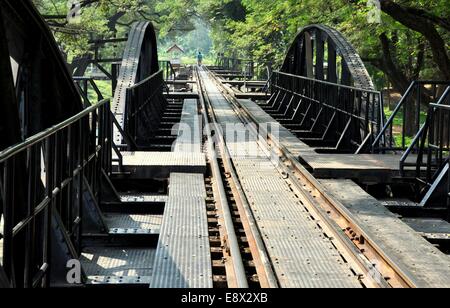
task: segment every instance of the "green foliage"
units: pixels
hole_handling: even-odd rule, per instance
[[[110,81],[102,80],[96,80],[95,82],[97,86],[104,98],[110,98],[112,95],[112,86]],[[94,104],[94,103],[98,102],[98,98],[96,93],[94,89],[90,86],[88,89],[88,97],[90,102]]]
[[[68,55],[69,60],[88,51],[88,42],[91,37],[111,37],[115,31],[119,37],[125,35],[133,21],[145,19],[152,20],[159,32],[162,52],[172,43],[177,43],[187,50],[186,57],[192,57],[198,49],[202,50],[207,56],[210,50],[241,58],[251,58],[260,63],[273,62],[275,67],[282,62],[287,49],[296,35],[303,26],[315,23],[323,23],[342,31],[358,51],[362,58],[371,63],[383,56],[379,36],[384,33],[391,42],[391,51],[398,69],[408,78],[414,75],[416,62],[423,48],[424,56],[424,64],[420,70],[420,78],[435,78],[437,69],[432,57],[429,44],[422,35],[404,26],[385,14],[381,14],[382,24],[368,23],[368,17],[371,12],[367,5],[367,0],[202,0],[124,0],[118,1],[98,0],[82,9],[81,23],[58,27],[57,23],[52,26],[56,37]],[[420,10],[448,21],[450,14],[450,7],[447,0],[427,0],[403,1],[397,0],[396,3]],[[44,15],[67,14],[67,0],[33,0]],[[378,84],[384,84],[376,66],[369,68]],[[450,42],[449,30],[436,26],[444,41]],[[111,17],[121,13],[119,21],[111,25]],[[117,52],[117,45],[105,51],[110,53]]]

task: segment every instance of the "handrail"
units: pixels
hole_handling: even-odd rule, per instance
[[[433,195],[437,197],[436,193],[440,194],[439,187],[445,179],[446,166],[449,164],[449,140],[448,131],[442,130],[442,125],[447,125],[450,114],[450,104],[445,102],[450,96],[450,86],[448,86],[437,103],[430,103],[428,109],[427,120],[415,138],[412,145],[407,149],[400,162],[400,166],[401,174],[404,175],[405,161],[415,147],[418,147],[418,156],[416,160],[416,178],[418,182],[426,188],[425,194],[421,202],[421,206],[425,206],[433,200]],[[423,167],[426,167],[425,174]]]
[[[378,142],[380,142],[381,138],[385,135],[385,133],[388,128],[393,122],[398,113],[403,106],[406,100],[409,96],[413,89],[416,84],[416,81],[413,81],[410,85],[405,93],[402,97],[400,101],[397,105],[392,114],[387,121],[385,125],[379,134],[376,138],[371,147],[375,147]]]
[[[132,90],[139,87],[140,86],[145,83],[154,78],[158,75],[163,73],[163,71],[161,68],[159,71],[148,77],[139,82],[128,88],[126,89],[128,90]]]
[[[169,77],[173,76],[173,80],[176,80],[176,72],[170,60],[160,60],[159,63],[160,65],[160,70],[163,70],[163,76],[165,71],[166,75],[166,80],[169,80]],[[162,64],[163,67],[161,67]]]
[[[13,156],[34,145],[42,141],[46,138],[62,130],[71,125],[98,109],[110,102],[110,99],[105,99],[94,105],[85,109],[76,115],[52,127],[26,139],[25,141],[19,144],[10,147],[0,152],[0,164]]]
[[[163,70],[159,70],[159,71],[148,77],[136,84],[126,89],[126,107],[124,115],[123,129],[128,133],[138,146],[140,146],[138,139],[146,139],[151,138],[156,129],[162,113],[162,109],[166,102],[163,96],[163,90],[165,82],[163,77]],[[139,131],[138,128],[139,124],[142,119],[143,118],[139,115],[147,113],[149,117],[153,119],[147,126],[145,131]]]
[[[359,91],[363,91],[369,93],[376,94],[380,94],[381,96],[381,92],[379,91],[361,88],[346,85],[338,84],[330,82],[323,80],[297,75],[292,74],[279,71],[274,71],[273,74],[278,74],[290,77],[307,80],[324,84],[337,87],[342,88]]]
[[[389,128],[393,124],[395,119],[398,115],[400,111],[405,105],[405,104],[410,97],[417,86],[423,86],[429,84],[436,86],[439,85],[448,85],[450,81],[444,81],[422,80],[416,80],[411,83],[405,93],[402,97],[394,110],[381,131],[379,133],[372,144],[372,152],[380,142],[382,138],[386,137],[386,133]],[[420,128],[415,136],[418,137],[418,134],[423,133],[422,126],[421,130]],[[417,145],[418,138],[414,138],[413,142],[414,145]]]
[[[44,253],[30,263],[24,263],[24,281],[19,285],[34,286],[41,284],[48,284],[51,273],[50,266],[52,262],[49,244],[52,238],[51,226],[55,223],[60,224],[66,243],[72,248],[70,252],[74,258],[80,255],[82,244],[82,229],[84,198],[82,193],[85,186],[95,204],[100,204],[103,199],[99,177],[103,171],[106,176],[112,173],[112,125],[109,99],[104,99],[97,104],[90,106],[68,119],[0,152],[0,173],[2,173],[2,197],[4,225],[3,264],[10,280],[15,284],[15,275],[23,275],[15,265],[15,256],[23,253],[24,249],[33,249],[32,245],[37,243],[47,248]],[[106,225],[99,221],[100,229],[107,231]],[[39,234],[34,231],[35,226],[43,232]],[[26,233],[26,239],[19,236]],[[89,209],[96,211],[95,207]]]
[[[300,97],[295,108],[291,98],[285,101],[285,97],[275,97],[270,106],[278,111],[283,110],[290,112],[290,121],[296,121],[302,131],[319,134],[321,139],[336,142],[335,151],[346,146],[347,151],[358,154],[365,149],[364,144],[371,142],[384,124],[383,101],[382,93],[376,90],[334,83],[327,81],[278,71],[274,71],[269,81],[273,95],[277,92],[288,93],[289,97],[293,96]],[[363,129],[358,131],[351,126],[354,121],[358,121]],[[331,125],[337,125],[336,134],[331,129]],[[355,137],[345,139],[344,134],[350,134]],[[316,104],[318,108],[311,108],[312,104]],[[343,115],[337,118],[336,115]]]
[[[76,77],[78,76],[73,77],[73,79],[78,85],[78,81],[84,81],[87,83],[88,81],[94,90],[97,96],[99,102],[100,101],[104,99],[104,98],[103,94],[102,94],[97,85],[92,77]],[[83,93],[86,95],[86,99],[89,101],[88,97],[88,93]]]
[[[403,174],[405,162],[407,158],[412,152],[414,148],[418,143],[421,138],[423,138],[424,133],[427,131],[430,124],[431,118],[431,112],[429,112],[427,116],[427,120],[426,121],[422,126],[420,130],[412,142],[412,143],[405,152],[402,156],[401,160],[400,161],[400,169]],[[450,93],[450,86],[448,86],[437,103],[433,103],[429,104],[429,110],[431,111],[432,108],[438,108],[450,110],[450,106],[449,105],[445,105],[443,104],[447,97]]]

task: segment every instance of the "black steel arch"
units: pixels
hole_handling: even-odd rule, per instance
[[[20,118],[22,139],[29,137],[66,119],[82,110],[83,106],[79,94],[68,70],[59,48],[46,24],[30,0],[19,1],[6,0],[0,2],[1,18],[3,25],[3,31],[0,35],[6,39],[8,48],[0,56],[5,61],[11,61],[13,83],[15,88],[17,112]],[[7,85],[2,83],[2,88]],[[12,127],[7,130],[11,131]]]
[[[82,100],[68,70],[62,54],[49,29],[30,0],[2,0],[0,4],[0,92],[2,96],[0,100],[0,151],[10,146],[19,144],[25,139],[35,135],[79,113],[83,108]],[[0,181],[0,215],[4,215],[5,230],[3,266],[11,286],[26,287],[34,286],[36,276],[39,285],[49,284],[49,279],[43,280],[44,272],[48,273],[50,253],[46,247],[52,246],[52,252],[70,257],[66,253],[69,248],[56,239],[54,232],[50,233],[50,227],[41,216],[35,215],[34,201],[45,197],[45,188],[42,179],[42,164],[36,162],[46,150],[51,151],[48,144],[44,147],[32,146],[28,152],[24,151],[15,156],[12,163],[1,162],[0,166],[2,177]],[[33,228],[28,225],[14,234],[13,228],[32,216]],[[68,148],[60,146],[61,157],[70,157]],[[14,177],[6,177],[7,170],[13,170]],[[56,139],[60,140],[66,138],[66,134],[60,133]],[[80,132],[88,129],[87,121],[83,127],[79,126]],[[73,206],[73,213],[79,212],[79,206]],[[59,174],[63,178],[69,171],[65,170]],[[53,266],[53,277],[60,277],[56,273]],[[74,138],[70,139],[76,143],[79,139]],[[62,158],[57,162],[62,165]],[[59,216],[56,209],[54,216]],[[46,164],[51,160],[45,159]],[[73,239],[77,237],[74,232]]]
[[[363,62],[355,49],[338,30],[329,27],[325,25],[313,24],[303,28],[296,37],[289,50],[281,69],[282,72],[328,81],[332,83],[338,83],[368,90],[374,90],[374,86],[370,76]]]
[[[272,73],[271,84],[273,95],[265,109],[276,118],[288,115],[288,118],[280,120],[303,141],[320,151],[333,152],[360,153],[364,143],[375,138],[384,121],[382,96],[380,92],[376,91],[370,76],[363,62],[355,49],[340,32],[325,25],[314,24],[304,27],[295,38],[279,71]]]
[[[158,57],[157,52],[157,41],[155,31],[151,22],[137,22],[132,25],[128,38],[124,52],[116,89],[112,106],[112,110],[117,120],[124,131],[128,133],[129,129],[126,122],[126,113],[130,108],[132,103],[129,98],[127,92],[130,88],[150,77],[159,71]],[[117,129],[114,136],[114,140],[116,144],[121,144],[123,137]],[[141,116],[145,117],[146,110],[141,110]]]

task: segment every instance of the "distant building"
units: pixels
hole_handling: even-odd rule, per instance
[[[170,61],[173,67],[180,67],[182,63],[181,62],[181,56],[186,53],[185,52],[181,47],[176,44],[172,45],[167,51],[167,53],[170,57]]]

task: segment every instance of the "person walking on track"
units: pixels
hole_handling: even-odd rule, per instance
[[[200,50],[197,55],[198,66],[202,66],[203,58],[203,56]]]

